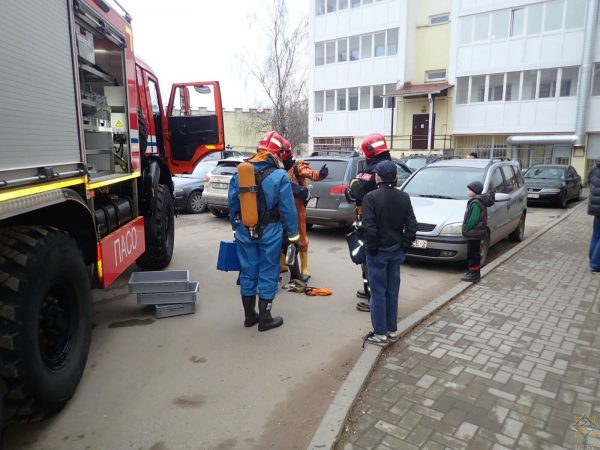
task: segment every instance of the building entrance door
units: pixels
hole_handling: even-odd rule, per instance
[[[419,150],[427,149],[428,140],[429,124],[429,114],[413,114],[412,137],[412,149]],[[435,114],[433,116],[434,121],[433,128],[435,123]],[[432,135],[432,148],[433,146],[433,133]]]

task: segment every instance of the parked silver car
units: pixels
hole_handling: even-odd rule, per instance
[[[229,183],[232,177],[237,171],[237,166],[245,159],[241,157],[231,157],[219,161],[216,167],[206,175],[203,195],[202,196],[207,207],[212,214],[217,217],[225,217],[229,214],[228,199],[228,195]]]
[[[481,245],[482,265],[485,264],[489,247],[506,238],[519,242],[524,236],[527,202],[527,194],[522,175],[517,162],[497,159],[454,159],[434,162],[413,173],[400,189],[409,194],[418,223],[417,238],[412,247],[407,253],[410,258],[427,260],[448,261],[464,261],[467,257],[467,246],[462,234],[463,219],[468,199],[466,186],[473,181],[482,181],[485,192],[495,191],[495,204],[488,209],[488,233]]]

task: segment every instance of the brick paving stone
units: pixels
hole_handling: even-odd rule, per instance
[[[431,450],[450,449],[572,449],[583,448],[570,428],[578,415],[586,414],[600,415],[600,308],[600,278],[590,275],[587,264],[587,239],[591,231],[591,218],[579,207],[570,216],[491,272],[479,283],[471,287],[400,341],[387,349],[368,382],[349,419],[350,426],[340,439],[336,450],[427,448]],[[572,239],[583,235],[586,239]]]

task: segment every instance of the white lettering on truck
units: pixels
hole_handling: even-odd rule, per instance
[[[137,233],[137,229],[133,227],[114,241],[114,252],[115,256],[114,260],[117,265],[121,264],[130,255],[137,249],[138,239]]]

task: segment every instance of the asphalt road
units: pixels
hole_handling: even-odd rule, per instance
[[[316,298],[280,290],[272,311],[285,317],[284,327],[264,333],[242,327],[243,313],[235,274],[215,270],[219,240],[232,238],[228,222],[208,214],[182,215],[176,221],[176,247],[171,269],[189,269],[191,279],[201,282],[196,315],[155,320],[152,309],[140,307],[127,291],[128,274],[124,274],[110,290],[94,292],[95,314],[92,347],[82,382],[74,397],[63,411],[53,418],[40,423],[12,426],[5,432],[4,449],[131,449],[142,450],[209,449],[305,449],[329,403],[361,352],[360,336],[370,329],[369,315],[355,310],[355,291],[361,287],[360,269],[349,261],[343,231],[317,227],[310,233],[311,285],[332,288],[334,295]],[[400,316],[404,317],[435,298],[458,281],[465,267],[452,265],[406,263],[401,270]],[[530,236],[563,211],[549,208],[530,208],[526,224],[526,236]],[[497,257],[515,244],[502,241],[491,249],[490,258]]]

